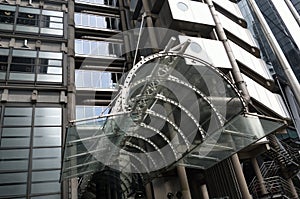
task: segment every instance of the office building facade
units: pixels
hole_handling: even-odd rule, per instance
[[[299,181],[295,176],[299,170],[298,146],[287,137],[286,129],[293,129],[292,116],[266,63],[261,55],[260,46],[253,37],[237,2],[226,0],[163,0],[125,1],[121,0],[29,1],[4,1],[0,3],[1,16],[0,21],[1,94],[0,187],[0,198],[115,198],[252,198],[264,198],[279,197],[297,198],[297,188]],[[265,116],[261,120],[279,121],[278,128],[264,129],[263,134],[233,149],[230,143],[225,146],[220,144],[216,151],[231,151],[218,159],[214,157],[207,158],[199,157],[192,161],[190,157],[184,159],[185,163],[174,161],[175,165],[152,175],[124,173],[113,170],[90,158],[94,151],[82,150],[82,140],[95,139],[97,130],[104,120],[91,119],[92,126],[84,126],[86,137],[72,137],[73,128],[82,128],[75,121],[94,116],[111,113],[113,108],[106,109],[118,88],[118,84],[127,84],[122,79],[130,69],[134,68],[134,63],[163,50],[172,36],[176,37],[177,44],[184,43],[189,39],[192,43],[187,47],[186,52],[210,64],[207,70],[216,71],[217,76],[232,86],[234,97],[241,99],[240,110]],[[120,33],[139,27],[149,27],[141,32],[138,30],[125,34]],[[140,50],[135,57],[136,45],[151,46]],[[132,143],[142,151],[144,144]],[[159,135],[168,135],[168,130],[164,128]],[[161,32],[150,27],[169,29]],[[255,143],[260,138],[268,134],[268,138]],[[111,157],[108,152],[100,158]],[[232,118],[228,116],[228,124],[232,124]],[[279,142],[278,138],[286,138],[285,142]],[[215,166],[200,167],[207,163]],[[160,143],[160,140],[152,140],[151,143]],[[235,145],[241,140],[236,138]],[[132,140],[132,135],[125,143]],[[193,65],[191,60],[187,65]]]

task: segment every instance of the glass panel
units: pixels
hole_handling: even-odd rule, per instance
[[[12,55],[16,57],[21,57],[23,58],[21,59],[25,59],[23,57],[27,58],[32,57],[32,58],[36,58],[37,56],[37,51],[23,50],[13,50],[13,54]],[[22,63],[21,61],[20,63]]]
[[[4,5],[2,4],[0,8],[0,10],[9,11],[15,11],[16,7],[14,6]]]
[[[9,78],[11,80],[19,80],[30,81],[34,81],[34,74],[30,74],[14,73],[10,73]]]
[[[30,136],[30,132],[31,128],[3,128],[2,137],[12,136],[23,137],[28,137]]]
[[[40,10],[38,9],[29,8],[25,7],[19,7],[19,12],[31,14],[38,14],[36,15],[40,14]]]
[[[38,146],[61,146],[61,128],[59,127],[47,127],[43,128],[39,127],[35,127],[37,128],[34,128],[34,137],[33,144],[35,147]]]
[[[54,59],[62,59],[62,53],[50,52],[46,52],[40,51],[39,54],[39,58]]]
[[[62,81],[62,75],[44,75],[38,74],[37,77],[37,81],[40,82],[56,82],[61,83]]]
[[[0,186],[0,196],[5,196],[26,194],[26,187],[28,186],[24,185],[10,185],[6,186]]]
[[[36,171],[32,172],[32,180],[33,182],[42,181],[58,181],[60,177],[60,170],[55,170],[53,171]]]
[[[39,32],[39,28],[38,27],[34,27],[21,25],[17,25],[16,27],[16,31],[23,32],[38,33]]]
[[[1,160],[5,160],[22,159],[28,159],[29,155],[29,149],[14,149],[10,150],[0,150],[0,157],[3,159]]]
[[[25,138],[3,138],[2,136],[1,143],[1,147],[29,147],[30,142],[30,138],[29,137],[27,138],[23,137]]]
[[[51,195],[43,196],[31,197],[31,199],[61,199],[61,195],[57,194],[58,195]]]
[[[61,167],[61,149],[59,148],[46,148],[44,149],[33,149],[33,163],[32,168],[35,169],[49,169],[53,168],[58,169]]]
[[[5,174],[0,174],[0,183],[4,184],[5,183],[18,183],[27,182],[27,173],[9,173]],[[0,194],[1,196],[1,191]]]
[[[42,14],[45,15],[57,17],[63,17],[63,12],[56,11],[44,10],[43,9]]]
[[[61,116],[62,112],[61,108],[45,108],[37,107],[35,111],[35,125],[61,125]]]
[[[63,30],[55,29],[45,28],[41,28],[41,33],[44,34],[59,35],[63,35]]]
[[[0,171],[4,171],[19,170],[28,170],[28,161],[26,160],[20,160],[16,161],[18,160],[12,161],[5,161],[1,160],[0,163]]]
[[[31,186],[31,193],[37,194],[38,193],[45,193],[60,192],[60,183],[58,182],[53,182],[49,183],[32,183]]]
[[[5,125],[18,126],[31,126],[31,120],[32,108],[21,108],[6,107],[5,110],[4,120],[3,124]]]

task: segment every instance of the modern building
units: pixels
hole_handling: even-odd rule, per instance
[[[271,61],[276,71],[281,66],[271,59],[276,56],[262,46],[266,42],[253,37],[250,30],[258,31],[248,22],[240,2],[225,0],[126,0],[77,0],[73,1],[45,0],[22,1],[4,0],[0,4],[0,83],[1,88],[0,143],[0,198],[36,198],[41,199],[72,198],[99,198],[103,199],[144,198],[150,199],[171,198],[298,198],[300,181],[296,176],[299,171],[299,146],[291,136],[295,130],[293,108],[280,91],[280,86],[269,71]],[[125,131],[115,127],[114,122],[126,119],[120,110],[128,110],[119,95],[125,89],[131,74],[126,72],[145,66],[152,69],[139,73],[133,71],[133,76],[145,75],[140,79],[132,81],[138,85],[150,74],[156,62],[171,74],[173,69],[180,72],[186,80],[164,76],[183,93],[177,95],[189,96],[188,89],[196,91],[195,105],[185,109],[183,105],[189,102],[177,96],[167,95],[168,91],[162,89],[154,102],[145,97],[144,104],[138,106],[129,104],[135,114],[130,116],[132,120],[141,124],[139,117],[144,108],[164,100],[158,107],[169,107],[167,116],[163,118],[158,109],[148,110],[142,127],[149,129],[138,133],[146,132],[154,134],[151,138],[140,136]],[[128,172],[126,165],[131,164],[130,169],[140,166],[139,156],[151,150],[158,151],[161,159],[149,159],[152,163],[143,167],[150,168],[174,155],[172,164],[152,172]],[[280,29],[290,53],[297,53],[295,41],[286,29]],[[115,159],[116,154],[106,145],[110,140],[126,151]],[[185,138],[186,133],[194,132],[195,136],[191,143],[191,151]],[[113,170],[115,163],[109,163],[114,158],[127,172]],[[215,135],[215,131],[220,133],[213,143],[204,134]],[[147,93],[159,88],[144,83]],[[135,91],[130,96],[133,102],[141,102]],[[176,129],[178,120],[186,117],[184,124]],[[84,119],[112,113],[111,117]],[[169,123],[157,130],[161,121]],[[104,133],[109,138],[104,141],[99,138]],[[171,141],[180,134],[177,145]],[[170,146],[166,152],[159,149],[166,145]],[[189,147],[182,148],[181,141]],[[295,60],[290,65],[300,64]],[[137,150],[140,155],[132,156]],[[148,97],[142,91],[140,96]],[[296,7],[298,1],[292,1]],[[176,41],[168,43],[174,37]],[[294,54],[290,58],[298,59]],[[180,49],[171,48],[178,45]],[[208,128],[214,124],[218,127]]]

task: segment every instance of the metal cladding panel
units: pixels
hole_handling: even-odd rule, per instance
[[[207,4],[205,4],[200,2],[196,2],[187,0],[168,0],[168,1],[171,11],[173,19],[178,20],[196,23],[200,24],[204,24],[214,26],[215,24]]]
[[[258,101],[265,106],[271,110],[275,112],[285,118],[290,118],[290,116],[282,98],[280,95],[276,94],[273,93],[257,83],[250,78],[244,75],[243,76],[243,77],[247,84],[247,87],[249,91],[251,97]]]
[[[211,64],[215,67],[220,68],[232,68],[228,57],[225,49],[221,41],[206,39],[194,37],[183,36],[179,36],[179,39],[181,43],[187,41],[189,38],[191,41],[191,45],[187,48],[186,53],[199,58]]]
[[[243,64],[258,74],[262,76],[267,79],[273,79],[265,62],[261,59],[257,58],[250,53],[234,43],[230,41],[230,45],[232,48],[232,50],[236,59]]]
[[[213,0],[213,2],[214,2],[232,14],[239,18],[243,18],[243,16],[237,4],[232,2],[228,0]]]
[[[251,33],[248,29],[244,28],[236,23],[219,12],[218,11],[218,15],[222,25],[224,29],[225,29],[248,44],[251,46],[253,46],[257,47],[257,46]]]

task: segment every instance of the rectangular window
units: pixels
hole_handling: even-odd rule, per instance
[[[103,16],[89,14],[83,13],[75,13],[75,25],[80,26],[90,27],[95,28],[103,29],[120,30],[120,19],[115,17]]]
[[[15,6],[1,5],[0,10],[0,29],[4,30],[8,30],[12,31],[13,30],[13,26],[15,15]]]
[[[45,183],[32,183],[31,186],[31,193],[35,194],[48,193],[53,193],[60,192],[60,183],[58,182],[49,182]]]
[[[36,147],[56,146],[61,146],[61,127],[35,127],[34,129],[34,133],[33,146]]]
[[[0,190],[1,196],[7,196],[9,198],[8,196],[17,195],[21,195],[26,194],[26,189],[27,185],[25,184],[23,185],[14,185],[0,186]]]
[[[31,122],[32,108],[20,108],[6,107],[5,110],[4,114],[4,118],[3,125],[8,126],[31,126]]]
[[[52,126],[61,125],[62,120],[61,117],[62,112],[61,108],[47,108],[37,107],[35,110],[35,120],[34,125],[37,126]]]
[[[59,181],[60,177],[60,170],[55,170],[51,171],[36,171],[32,172],[32,182],[50,181]]]

